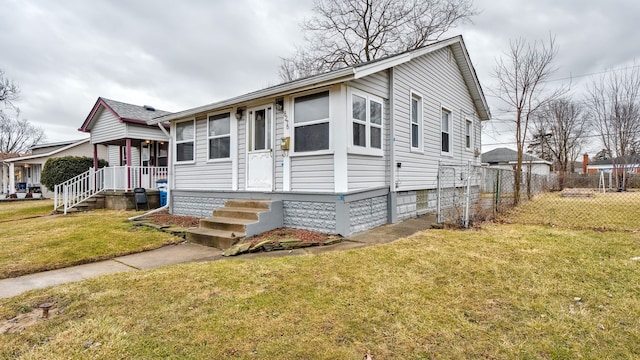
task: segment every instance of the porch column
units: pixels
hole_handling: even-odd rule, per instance
[[[8,190],[9,194],[14,194],[15,192],[15,173],[14,164],[12,161],[9,165],[9,188]]]
[[[6,168],[6,164],[2,163],[2,179],[1,183],[2,189],[1,187],[0,193],[2,193],[3,194],[8,192],[7,189],[7,179]]]
[[[94,170],[97,170],[98,168],[98,151],[97,144],[93,144],[93,164]]]
[[[131,189],[131,172],[132,160],[131,143],[131,139],[127,137],[126,142],[126,150],[125,148],[126,153],[126,157],[127,163],[126,161],[127,181],[127,190]]]

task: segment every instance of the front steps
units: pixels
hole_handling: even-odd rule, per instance
[[[246,237],[250,237],[266,231],[281,227],[283,226],[283,218],[282,201],[238,200],[228,200],[223,208],[217,209],[213,211],[213,216],[209,218],[201,219],[199,228],[187,231],[187,240],[196,243],[207,246],[214,247],[224,250],[232,246]]]
[[[99,194],[91,197],[85,200],[73,207],[67,210],[67,213],[81,212],[93,210],[98,209],[105,209],[105,195]],[[63,206],[55,210],[56,213],[64,213]]]

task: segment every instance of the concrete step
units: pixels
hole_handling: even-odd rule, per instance
[[[259,218],[259,213],[267,210],[268,209],[256,208],[232,207],[219,208],[221,209],[214,210],[213,215],[214,217],[237,218],[253,220],[257,221]]]
[[[186,234],[186,239],[191,242],[224,250],[232,246],[244,238],[244,233],[214,229],[200,228],[189,230]]]
[[[225,204],[225,208],[250,208],[263,209],[268,210],[270,207],[270,201],[252,200],[228,200]]]
[[[238,218],[234,218],[214,216],[210,218],[200,219],[200,228],[214,229],[221,230],[240,232],[245,233],[245,225],[256,222],[257,220]]]

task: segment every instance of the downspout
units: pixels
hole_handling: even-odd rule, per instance
[[[166,209],[169,209],[171,197],[170,195],[171,181],[169,181],[167,185],[167,203],[163,206],[149,211],[143,214],[134,216],[127,219],[130,221],[133,221],[140,218],[159,212]],[[162,123],[158,123],[157,125],[163,133],[164,133],[168,140],[167,141],[169,145],[171,139],[170,135],[162,125]],[[170,167],[172,163],[169,155],[167,158],[168,168]],[[169,171],[169,178],[170,176],[171,172],[173,171]],[[170,151],[169,152],[170,155]]]

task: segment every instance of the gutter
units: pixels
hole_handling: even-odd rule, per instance
[[[127,219],[130,221],[136,220],[143,217],[156,213],[169,208],[169,197],[167,197],[167,203],[166,205],[159,208],[154,209],[143,214],[134,216]]]

